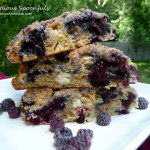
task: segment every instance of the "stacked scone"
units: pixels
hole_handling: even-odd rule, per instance
[[[27,89],[22,97],[20,106],[22,111],[22,116],[28,123],[35,124],[39,124],[48,123],[51,116],[55,115],[61,117],[66,122],[74,122],[83,123],[87,121],[91,121],[100,111],[105,111],[111,115],[122,114],[128,113],[135,105],[137,96],[135,90],[128,85],[131,83],[135,83],[137,80],[136,67],[134,63],[118,49],[103,46],[98,42],[111,40],[115,38],[115,37],[108,22],[108,17],[106,14],[98,13],[88,10],[75,11],[67,12],[58,17],[48,20],[40,22],[36,22],[24,29],[11,41],[6,50],[6,53],[9,60],[14,63],[20,63],[19,74],[12,81],[13,87],[17,90]]]

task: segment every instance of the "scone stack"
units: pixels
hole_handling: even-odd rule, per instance
[[[129,113],[136,103],[136,91],[128,85],[131,83],[135,83],[138,79],[136,72],[136,65],[131,61],[129,57],[125,56],[120,50],[103,46],[98,42],[111,40],[115,38],[115,37],[108,22],[108,16],[105,14],[94,12],[90,10],[81,10],[77,11],[73,11],[64,13],[62,15],[52,19],[40,22],[35,22],[24,29],[10,42],[6,49],[6,53],[9,60],[13,63],[20,63],[19,73],[12,81],[13,87],[17,90],[27,89],[22,97],[20,105],[23,117],[29,124],[39,124],[48,123],[50,118],[54,115],[61,117],[66,122],[74,122],[83,123],[87,121],[91,121],[100,111],[106,111],[111,115],[124,114]]]

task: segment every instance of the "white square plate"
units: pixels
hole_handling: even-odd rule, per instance
[[[112,121],[110,125],[105,127],[99,126],[94,121],[89,123],[84,124],[70,123],[66,123],[66,126],[72,130],[75,136],[79,128],[83,128],[88,129],[92,129],[94,133],[94,137],[92,141],[92,145],[90,150],[124,150],[122,149],[132,150],[136,149],[148,136],[150,133],[150,106],[145,110],[141,110],[133,109],[129,114],[125,115],[116,116],[112,117]],[[7,113],[3,112],[0,116],[0,149],[3,150],[55,150],[54,144],[53,135],[49,130],[49,125],[42,125],[38,126],[26,125],[24,121],[23,121],[21,117],[17,119],[10,119]],[[6,98],[12,98],[15,102],[17,106],[24,91],[17,91],[12,88],[11,83],[11,79],[0,80],[0,102]],[[150,85],[141,83],[136,84],[131,86],[137,90],[139,96],[144,96],[150,103]]]

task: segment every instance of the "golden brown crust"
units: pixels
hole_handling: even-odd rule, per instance
[[[92,86],[87,83],[82,85],[75,84],[75,83],[71,85],[59,85],[61,84],[58,85],[56,81],[52,86],[50,86],[47,84],[48,85],[43,85],[41,86],[40,84],[36,84],[32,85],[32,88],[43,87],[43,88],[50,87],[54,89],[58,89],[69,88],[83,88],[81,87],[88,88],[94,88]],[[13,78],[12,81],[12,85],[15,90],[23,90],[27,88],[31,88],[31,85],[27,84],[25,85],[21,85],[18,79],[17,78]]]

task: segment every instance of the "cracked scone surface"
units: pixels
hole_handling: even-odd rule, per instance
[[[48,20],[40,22],[36,22],[21,30],[19,34],[17,34],[14,38],[9,44],[6,49],[6,54],[8,59],[13,63],[18,63],[33,60],[39,58],[43,56],[47,56],[51,55],[65,51],[71,50],[97,41],[106,41],[111,40],[115,38],[115,36],[112,32],[111,28],[108,22],[108,17],[106,14],[102,13],[93,12],[93,11],[87,9],[85,10],[81,9],[83,10],[76,11],[66,12],[59,16],[55,18]]]
[[[69,89],[53,90],[50,88],[33,88],[27,90],[22,97],[21,103],[20,105],[22,113],[23,118],[25,119],[27,123],[32,124],[46,124],[48,123],[51,116],[55,114],[55,115],[60,117],[61,118],[66,122],[74,122],[83,123],[92,120],[94,115],[94,109],[93,102],[95,99],[95,91],[92,89],[81,89],[83,88],[77,89]]]
[[[16,89],[23,89],[35,87],[47,87],[56,88],[83,87],[87,87],[89,88],[105,86],[115,82],[121,82],[127,85],[130,83],[136,82],[137,78],[136,72],[136,68],[135,64],[131,62],[130,58],[124,55],[120,50],[103,46],[97,43],[91,44],[78,49],[67,52],[57,54],[52,56],[46,57],[41,58],[41,59],[23,63],[20,65],[19,75],[12,80],[13,87]]]

